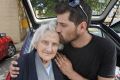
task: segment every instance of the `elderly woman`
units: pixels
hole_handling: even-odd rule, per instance
[[[57,32],[56,33],[55,28],[56,24],[53,22],[51,22],[47,24],[42,24],[41,27],[38,28],[35,33],[33,37],[33,39],[31,43],[33,48],[33,49],[30,54],[26,54],[21,56],[18,60],[18,65],[20,68],[20,73],[17,78],[13,79],[16,80],[64,80],[62,76],[62,74],[56,64],[53,59],[54,59],[54,58],[57,53],[58,48],[60,43],[59,42],[59,36]]]

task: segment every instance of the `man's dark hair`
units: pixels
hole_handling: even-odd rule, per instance
[[[70,6],[68,1],[62,0],[64,1],[60,1],[55,7],[55,10],[56,14],[62,14],[66,12],[70,12],[69,20],[71,21],[76,25],[78,25],[83,21],[87,22],[88,25],[88,27],[91,21],[92,10],[91,9],[89,5],[87,4],[82,0],[80,0],[80,3],[79,3],[82,7],[84,9],[85,13],[83,11],[79,6],[80,5],[78,5],[74,7],[72,7]],[[87,13],[87,17],[86,15]]]

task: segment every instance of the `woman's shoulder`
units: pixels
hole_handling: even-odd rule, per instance
[[[29,53],[20,55],[20,56],[17,61],[20,63],[20,62],[24,63],[22,62],[29,61],[29,57],[30,59],[34,58],[35,55],[34,55],[36,51],[37,50],[33,50]]]

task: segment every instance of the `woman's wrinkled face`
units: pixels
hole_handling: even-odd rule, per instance
[[[38,53],[42,60],[47,61],[49,61],[54,58],[57,52],[59,44],[59,35],[55,32],[53,32],[47,31],[39,40],[36,47]]]

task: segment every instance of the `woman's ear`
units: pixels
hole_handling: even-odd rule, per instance
[[[37,49],[37,45],[36,43],[32,46],[36,49]]]

